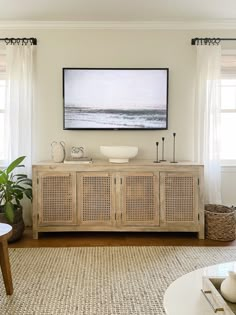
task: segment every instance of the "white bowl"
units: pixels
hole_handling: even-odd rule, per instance
[[[138,147],[134,146],[100,146],[100,152],[105,156],[109,158],[109,162],[116,163],[126,163],[128,162],[130,158],[132,158],[136,156],[138,152]]]

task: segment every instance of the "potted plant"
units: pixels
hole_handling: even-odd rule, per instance
[[[14,241],[20,238],[24,231],[24,223],[22,215],[22,206],[20,202],[23,198],[25,196],[31,200],[32,200],[32,180],[28,178],[26,174],[13,173],[17,167],[24,167],[24,165],[20,165],[25,158],[25,156],[21,156],[15,160],[6,168],[0,171],[0,221],[12,225],[13,230],[13,234],[9,241]]]

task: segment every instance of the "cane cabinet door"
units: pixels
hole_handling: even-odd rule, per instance
[[[198,187],[199,189],[198,182],[199,184],[198,174],[193,172],[160,172],[160,197],[161,224],[166,225],[173,225],[173,224],[182,226],[186,225],[197,224],[198,220]]]
[[[127,173],[120,173],[120,190],[121,202],[120,204],[121,222],[122,225],[135,225],[148,226],[153,225],[158,226],[159,224],[158,197],[157,193],[158,187],[158,175],[150,172],[145,173],[143,172],[129,172]]]
[[[39,211],[38,216],[38,225],[72,225],[76,224],[77,220],[76,215],[76,173],[64,172],[43,172],[39,174],[37,181],[38,189],[38,207]]]
[[[104,172],[77,172],[77,202],[79,218],[79,224],[84,225],[104,226],[109,225],[115,225],[115,196],[114,175]]]

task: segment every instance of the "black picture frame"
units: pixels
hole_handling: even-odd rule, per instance
[[[63,130],[168,130],[168,104],[169,82],[169,68],[70,68],[63,69]],[[154,97],[161,99],[164,104],[154,106],[146,104],[145,93],[148,100],[155,101]],[[111,105],[111,100],[113,96],[112,91],[114,92],[114,103],[118,101],[117,105]],[[135,104],[128,105],[132,99],[132,95],[135,100]],[[125,105],[118,105],[119,100],[124,100]],[[101,99],[103,99],[104,104],[108,103],[110,105],[100,105]],[[97,94],[97,103],[94,105],[90,105],[96,102],[96,92]],[[82,106],[81,103],[86,104]]]

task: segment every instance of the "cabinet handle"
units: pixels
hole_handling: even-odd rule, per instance
[[[210,305],[214,312],[215,313],[217,313],[219,311],[224,311],[224,308],[220,307],[215,308],[212,304],[210,300],[207,295],[208,294],[212,294],[212,292],[210,291],[205,291],[201,290],[201,291],[206,299]]]

